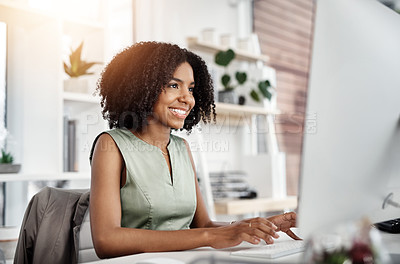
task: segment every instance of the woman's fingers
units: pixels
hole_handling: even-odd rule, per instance
[[[275,238],[279,238],[279,235],[276,233],[275,228],[269,225],[267,225],[263,223],[252,223],[251,227],[255,230],[258,230],[264,234],[266,234],[262,237],[264,240],[264,237],[269,236],[271,236]]]
[[[274,243],[273,238],[279,238],[278,231],[282,231],[286,233],[290,238],[297,240],[301,239],[294,233],[289,229],[295,225],[296,221],[296,213],[287,213],[285,214],[279,215],[268,218],[269,219],[260,217],[244,220],[231,225],[229,227],[227,230],[233,231],[231,238],[233,242],[232,243],[236,245],[242,241],[248,242],[252,244],[258,244],[262,238],[268,245]]]
[[[258,218],[248,219],[242,222],[252,223],[251,224],[259,223],[263,223],[265,225],[270,227],[275,230],[276,228],[277,230],[277,226],[272,222],[265,218],[257,217]]]
[[[268,244],[273,244],[274,242],[271,236],[271,235],[268,234],[259,229],[253,229],[252,231],[254,235],[262,239]]]
[[[242,224],[242,227],[246,227],[245,228],[244,232],[256,237],[259,239],[263,239],[267,244],[271,244],[274,243],[273,237],[274,238],[279,238],[279,235],[275,232],[276,226],[275,226],[268,221],[268,222],[263,221],[259,221],[255,222],[247,221]]]
[[[288,229],[286,232],[286,234],[290,237],[295,240],[303,240],[295,234],[294,234],[292,230]]]
[[[248,242],[252,244],[259,244],[260,242],[260,238],[254,235],[253,235],[246,233],[242,233],[241,238],[242,241],[244,241]]]

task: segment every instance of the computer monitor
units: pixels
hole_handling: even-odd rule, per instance
[[[334,226],[368,216],[372,222],[381,221],[400,217],[400,209],[389,205],[383,211],[382,206],[385,197],[393,191],[392,199],[400,202],[400,15],[374,0],[321,0],[317,2],[309,84],[307,102],[307,114],[316,116],[316,127],[308,131],[306,126],[304,134],[300,180],[298,222],[302,236],[306,238],[312,233],[318,230],[329,232]]]

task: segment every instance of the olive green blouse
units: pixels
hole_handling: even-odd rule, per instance
[[[173,230],[188,229],[194,216],[196,208],[196,197],[195,178],[193,169],[187,148],[182,138],[171,134],[168,146],[172,175],[171,177],[168,166],[160,149],[139,139],[130,131],[126,129],[113,129],[102,133],[107,133],[112,137],[119,149],[122,155],[126,165],[126,183],[120,190],[122,214],[121,221],[121,226],[126,227],[157,230]]]

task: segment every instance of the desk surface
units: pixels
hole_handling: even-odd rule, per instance
[[[225,214],[229,215],[242,214],[256,213],[261,212],[267,212],[282,211],[297,208],[297,196],[286,196],[288,197],[278,199],[272,198],[263,198],[249,199],[227,200],[222,200],[215,202],[215,210],[217,214]]]
[[[242,243],[240,246],[222,250],[217,250],[207,247],[184,251],[174,252],[148,253],[139,254],[91,262],[87,262],[93,264],[97,263],[134,264],[146,263],[145,260],[160,259],[164,261],[157,263],[169,264],[187,263],[188,264],[206,264],[211,263],[218,264],[237,263],[235,264],[260,263],[302,263],[303,254],[299,253],[275,259],[263,259],[233,256],[230,253],[238,250],[247,248],[253,246],[247,243]],[[400,263],[395,261],[400,261],[400,234],[395,234],[381,233],[383,242],[387,249],[394,259],[394,263]],[[285,240],[290,239],[285,234],[281,234],[280,240]],[[167,263],[169,259],[171,262]],[[212,263],[212,257],[214,260]]]

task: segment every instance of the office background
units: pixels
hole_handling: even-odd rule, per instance
[[[47,184],[56,184],[61,180],[74,180],[68,187],[89,187],[89,168],[87,155],[82,154],[77,158],[76,173],[65,174],[63,148],[65,115],[81,123],[79,152],[88,153],[94,135],[106,126],[101,120],[99,107],[96,100],[64,93],[64,80],[68,79],[62,68],[62,62],[67,61],[71,46],[75,48],[84,40],[83,57],[88,60],[102,63],[93,67],[95,74],[88,79],[91,85],[88,94],[94,91],[96,79],[104,66],[116,52],[135,41],[150,40],[173,42],[188,47],[187,37],[201,37],[205,29],[214,29],[217,46],[221,35],[230,33],[236,45],[239,40],[251,37],[253,32],[258,37],[261,53],[270,58],[265,64],[276,70],[276,89],[277,107],[282,113],[273,118],[280,150],[285,154],[285,172],[287,195],[297,195],[303,128],[303,123],[309,118],[305,112],[313,24],[314,4],[312,0],[281,1],[267,0],[202,0],[122,0],[118,1],[96,0],[85,1],[15,0],[0,0],[0,21],[7,23],[7,148],[14,154],[16,163],[22,164],[20,180],[7,180],[6,200],[0,201],[1,206],[5,201],[7,212],[6,225],[19,225],[29,197],[35,189]],[[216,135],[216,139],[226,139],[231,150],[208,156],[210,170],[238,170],[241,149],[234,147],[239,135],[232,128],[228,134]],[[36,179],[35,185],[29,182]]]

